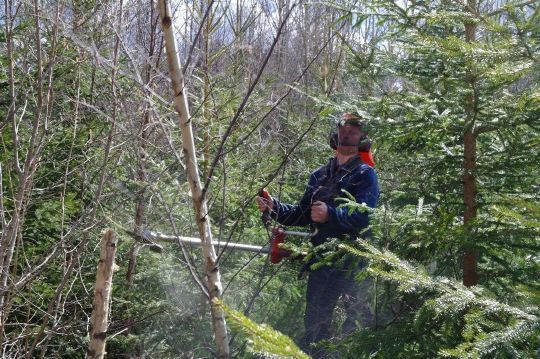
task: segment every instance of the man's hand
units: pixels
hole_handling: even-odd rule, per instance
[[[266,210],[271,211],[273,210],[273,201],[271,197],[269,198],[271,199],[267,199],[263,197],[257,196],[256,199],[257,204],[260,211],[260,212],[264,213]]]
[[[317,201],[312,204],[311,209],[311,220],[317,223],[324,223],[328,221],[328,209],[327,204],[321,201]]]

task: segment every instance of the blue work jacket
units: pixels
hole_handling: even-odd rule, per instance
[[[274,209],[270,215],[280,223],[287,226],[310,226],[312,231],[316,230],[317,234],[310,239],[314,245],[322,244],[329,238],[356,238],[359,232],[369,225],[369,215],[356,210],[350,214],[348,208],[337,208],[336,197],[347,197],[341,190],[344,189],[354,196],[358,203],[363,203],[372,208],[376,206],[379,195],[379,188],[376,174],[373,168],[362,162],[356,155],[340,167],[335,157],[330,159],[327,165],[321,167],[311,174],[307,187],[299,203],[295,205],[281,203],[274,199]],[[322,201],[328,205],[328,221],[324,223],[316,223],[311,220],[311,205],[316,201]]]

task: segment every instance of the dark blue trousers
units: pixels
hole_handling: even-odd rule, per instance
[[[354,279],[354,274],[362,267],[362,265],[354,270],[334,268],[326,266],[310,271],[308,281],[306,297],[306,308],[304,320],[305,328],[305,333],[300,343],[300,347],[307,353],[316,356],[310,346],[311,343],[315,343],[321,340],[330,338],[330,331],[332,320],[333,312],[339,298],[342,297],[344,304],[346,315],[346,320],[343,325],[342,330],[343,334],[347,334],[353,331],[356,327],[356,323],[362,310],[358,296],[358,285]]]

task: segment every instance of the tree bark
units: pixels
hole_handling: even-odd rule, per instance
[[[468,287],[478,284],[478,277],[477,268],[478,254],[474,247],[472,222],[476,219],[477,213],[477,205],[476,196],[477,190],[475,174],[476,166],[476,144],[477,136],[474,130],[476,106],[476,75],[474,69],[474,64],[471,63],[466,75],[467,79],[467,85],[470,91],[465,100],[465,108],[466,120],[464,136],[464,160],[463,164],[464,170],[463,178],[464,200],[464,220],[465,232],[467,236],[466,243],[464,247],[463,272],[463,284]],[[476,33],[476,25],[473,21],[465,23],[465,32],[466,40],[468,43],[475,41]],[[468,0],[468,7],[470,12],[476,16],[476,0]]]
[[[203,67],[203,90],[202,97],[203,95],[202,115],[204,127],[204,137],[203,160],[203,177],[206,181],[208,174],[208,166],[211,161],[210,157],[211,137],[210,129],[212,122],[210,111],[210,104],[209,100],[210,94],[210,76],[209,72],[210,60],[210,41],[212,22],[213,17],[211,7],[212,6],[211,1],[207,1],[208,10],[208,16],[206,17],[203,29],[204,54]]]
[[[180,119],[180,125],[182,134],[183,150],[186,160],[186,166],[189,185],[191,190],[196,220],[202,244],[202,250],[205,263],[204,267],[205,281],[208,288],[214,334],[217,347],[217,358],[229,358],[229,349],[226,325],[224,313],[220,307],[215,304],[215,299],[220,299],[222,292],[220,273],[217,263],[217,257],[212,242],[212,234],[206,201],[202,191],[191,124],[186,92],[176,42],[174,35],[172,18],[170,8],[166,0],[160,0],[159,5],[161,24],[165,41],[168,63],[174,94],[174,105]]]
[[[87,358],[103,358],[105,354],[106,337],[108,325],[109,307],[109,302],[111,297],[113,270],[117,246],[117,240],[116,235],[113,230],[108,229],[103,236],[101,244],[100,258],[97,270],[95,291],[94,292],[93,307],[91,319],[90,342]]]

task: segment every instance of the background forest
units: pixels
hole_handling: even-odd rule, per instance
[[[368,120],[381,190],[380,204],[372,216],[373,240],[338,246],[341,250],[369,260],[369,268],[360,275],[377,321],[375,328],[365,328],[340,341],[324,343],[340,358],[432,358],[436,357],[537,358],[540,354],[540,212],[538,170],[540,162],[540,2],[533,0],[347,1],[312,2],[284,0],[171,1],[172,19],[186,86],[201,180],[215,240],[265,245],[269,238],[253,199],[262,186],[284,202],[293,203],[301,196],[310,173],[332,156],[327,138],[342,111],[360,111]],[[89,323],[102,230],[113,227],[119,238],[107,337],[108,358],[209,358],[217,356],[208,297],[204,294],[205,259],[200,248],[165,242],[159,254],[139,236],[149,230],[177,236],[199,237],[178,117],[173,106],[170,76],[157,5],[153,0],[4,0],[0,12],[0,349],[2,358],[84,358],[89,342]],[[265,256],[215,248],[226,308],[231,357],[250,358],[259,355],[303,357],[277,330],[295,340],[302,334],[305,282],[296,278],[302,263],[288,260],[273,266]],[[343,310],[336,309],[335,328],[343,321]]]

